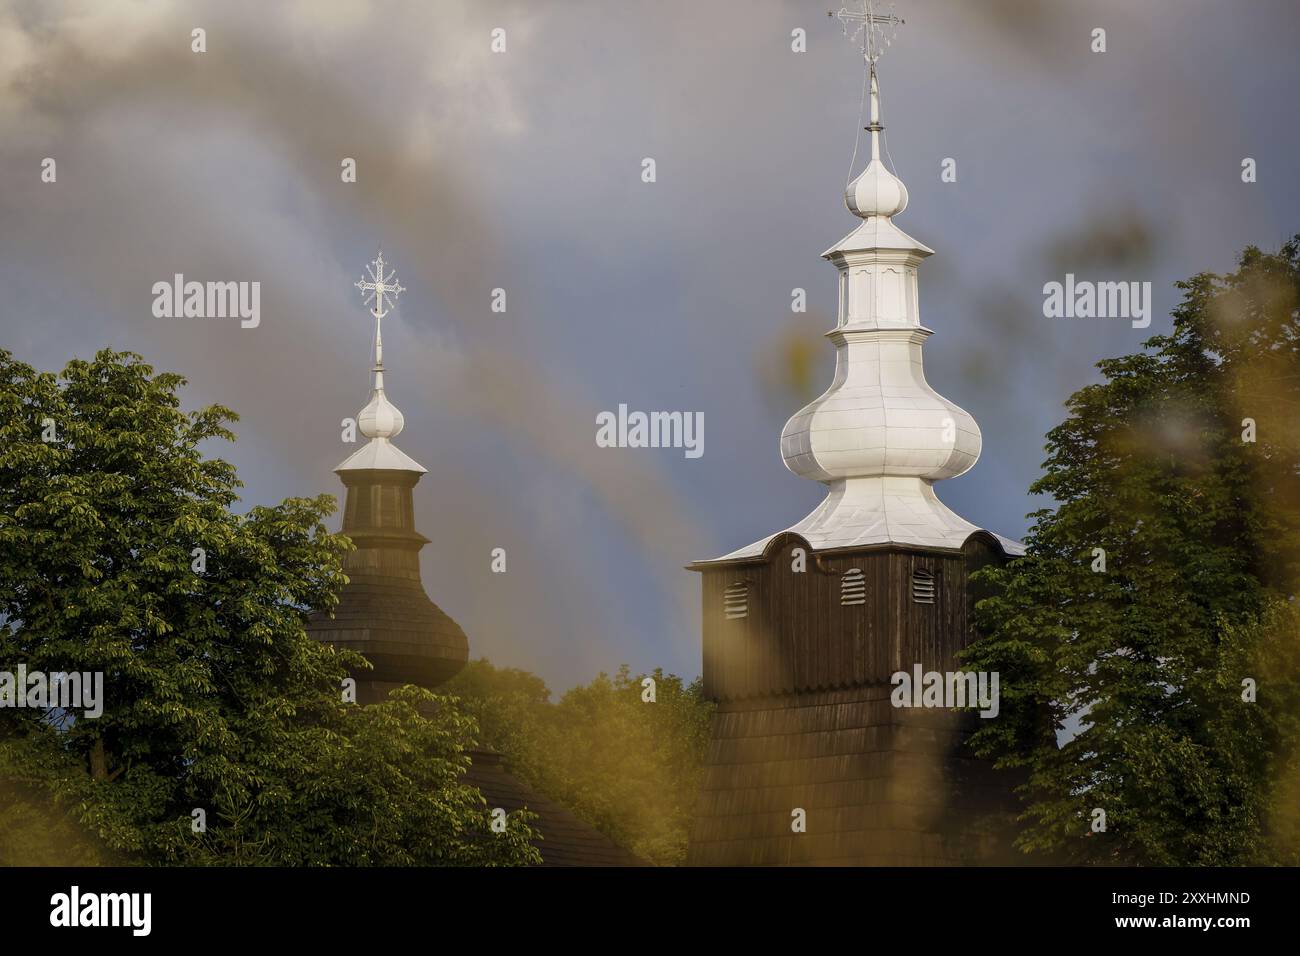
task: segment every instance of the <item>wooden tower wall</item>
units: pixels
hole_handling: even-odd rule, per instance
[[[689,861],[697,865],[828,864],[955,864],[1011,861],[1006,836],[1009,785],[962,745],[979,717],[945,710],[895,708],[890,704],[891,675],[920,663],[925,671],[961,670],[955,654],[974,639],[969,573],[1003,555],[994,538],[975,535],[960,552],[889,547],[815,554],[800,537],[787,534],[775,539],[760,560],[703,566],[704,682],[706,695],[718,704],[690,848]],[[865,572],[865,604],[841,605],[841,574],[854,567]],[[742,619],[726,618],[726,587],[742,582],[748,585],[748,615]],[[912,600],[912,573],[918,569],[934,574],[934,605]],[[791,814],[797,807],[807,814],[807,833],[791,831]],[[791,571],[795,548],[804,548],[808,565],[803,573]]]

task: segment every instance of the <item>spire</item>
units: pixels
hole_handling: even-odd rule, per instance
[[[908,201],[908,192],[904,184],[884,163],[881,156],[883,126],[881,118],[877,62],[904,21],[892,13],[878,14],[873,0],[860,0],[857,9],[842,8],[838,13],[827,14],[839,19],[848,38],[859,44],[865,67],[863,108],[869,103],[869,125],[860,128],[870,133],[871,157],[865,169],[847,184],[844,195],[845,204],[851,212],[865,221],[823,256],[829,258],[837,252],[888,248],[910,250],[921,255],[933,254],[931,250],[895,226],[891,218],[905,211]],[[855,139],[850,175],[857,156],[858,143]]]
[[[824,482],[852,479],[906,478],[933,481],[960,475],[974,465],[980,450],[980,431],[969,414],[937,394],[925,380],[920,347],[932,332],[920,324],[916,266],[933,251],[901,232],[891,220],[907,206],[907,188],[881,161],[879,97],[876,63],[882,48],[879,29],[900,23],[896,17],[875,15],[870,0],[864,0],[861,12],[840,11],[842,22],[859,23],[870,97],[871,158],[865,170],[847,186],[846,205],[864,223],[824,255],[840,270],[840,312],[838,326],[828,334],[838,351],[836,377],[828,392],[793,417],[782,432],[782,451],[787,467],[798,475]]]
[[[399,434],[404,426],[404,418],[399,409],[388,400],[384,390],[382,319],[392,310],[398,295],[406,289],[397,282],[395,270],[387,269],[381,249],[375,260],[366,266],[370,279],[364,277],[355,283],[375,319],[373,383],[369,401],[357,415],[358,428],[370,441],[339,466],[336,471],[367,469],[388,469],[424,472],[425,469],[398,449],[389,440]]]
[[[902,181],[885,167],[880,157],[880,135],[884,128],[880,122],[878,83],[875,64],[871,63],[869,67],[870,101],[870,125],[864,128],[871,134],[871,160],[859,176],[850,183],[845,192],[845,204],[851,212],[864,219],[876,216],[890,218],[902,212],[907,207],[908,193]]]
[[[892,220],[907,207],[907,187],[882,163],[880,109],[876,62],[889,40],[885,33],[903,23],[897,16],[876,14],[871,0],[862,0],[858,10],[841,9],[838,15],[851,39],[861,40],[870,108],[871,160],[845,190],[846,206],[863,222],[823,255],[839,270],[838,323],[827,335],[837,350],[835,378],[825,393],[794,415],[783,428],[780,448],[785,465],[795,474],[825,484],[829,490],[821,506],[788,530],[802,535],[816,550],[892,544],[957,549],[979,529],[947,508],[934,493],[933,483],[965,473],[976,464],[983,440],[973,416],[936,392],[926,381],[921,347],[933,332],[920,323],[917,267],[933,251],[898,228]],[[770,537],[717,560],[731,560],[761,554]],[[1004,540],[1007,551],[1019,547]]]

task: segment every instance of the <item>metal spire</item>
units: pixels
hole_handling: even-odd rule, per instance
[[[374,381],[369,400],[356,417],[357,430],[370,441],[347,458],[336,470],[339,474],[372,471],[403,471],[423,473],[425,469],[395,446],[391,441],[404,429],[404,417],[398,408],[385,396],[383,374],[381,320],[396,305],[396,297],[405,290],[398,282],[394,271],[387,267],[381,250],[374,261],[367,266],[368,278],[363,278],[354,284],[363,294],[376,323],[375,342]]]
[[[860,128],[871,132],[871,158],[877,162],[880,158],[880,134],[884,128],[880,121],[879,97],[876,64],[882,54],[891,44],[904,20],[895,14],[891,2],[888,13],[876,13],[876,0],[859,0],[856,10],[843,6],[838,12],[828,11],[828,16],[840,20],[845,36],[858,44],[869,74],[864,79],[864,101],[869,88],[870,102],[870,124]],[[856,135],[848,176],[851,181],[858,150],[860,131]],[[860,109],[859,125],[862,118]]]
[[[875,63],[897,34],[897,28],[906,22],[895,14],[891,3],[889,14],[876,14],[874,0],[860,0],[858,8],[853,10],[843,6],[838,12],[828,11],[828,15],[840,20],[846,37],[855,42],[861,39],[861,51],[865,61],[874,73]]]
[[[396,281],[395,270],[389,270],[385,274],[385,264],[381,249],[375,260],[366,266],[371,280],[361,279],[354,285],[365,295],[365,304],[369,305],[373,304],[372,312],[379,320],[387,315],[396,301],[396,297],[406,289]]]
[[[406,289],[397,282],[395,270],[386,270],[381,249],[375,260],[366,267],[370,278],[360,280],[354,284],[363,293],[365,305],[372,305],[371,313],[376,319],[375,354],[375,365],[372,370],[375,374],[375,389],[383,390],[382,342],[381,321],[395,305],[397,296]]]

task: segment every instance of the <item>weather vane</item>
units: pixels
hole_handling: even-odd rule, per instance
[[[355,283],[356,287],[364,293],[366,305],[374,304],[371,313],[380,320],[390,312],[398,295],[405,290],[397,281],[394,270],[385,271],[385,264],[381,249],[375,261],[367,265],[369,281],[364,278]]]
[[[890,4],[890,13],[878,14],[873,0],[861,0],[857,9],[841,8],[838,12],[828,11],[828,16],[837,18],[842,24],[845,36],[853,42],[861,41],[861,51],[865,61],[874,73],[875,62],[895,38],[898,28],[906,22],[893,12],[893,4]]]

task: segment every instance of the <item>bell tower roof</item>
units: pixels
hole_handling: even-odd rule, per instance
[[[870,157],[865,168],[845,185],[845,207],[862,222],[842,240],[822,254],[840,271],[838,325],[826,334],[837,350],[835,377],[828,390],[790,418],[782,431],[780,447],[785,466],[796,475],[826,484],[827,497],[810,515],[786,530],[800,535],[817,551],[891,544],[957,550],[980,528],[951,511],[936,497],[935,483],[967,473],[977,462],[983,441],[974,417],[930,387],[923,368],[923,346],[933,333],[920,322],[917,266],[934,251],[902,231],[892,221],[908,207],[908,189],[882,159],[883,131],[876,63],[887,41],[883,34],[903,22],[896,17],[877,15],[867,1],[860,12],[844,9],[839,15],[848,32],[855,23],[866,68],[863,109],[870,105]],[[739,560],[761,555],[773,535],[715,560]],[[1019,544],[999,538],[1005,552],[1020,553]]]

